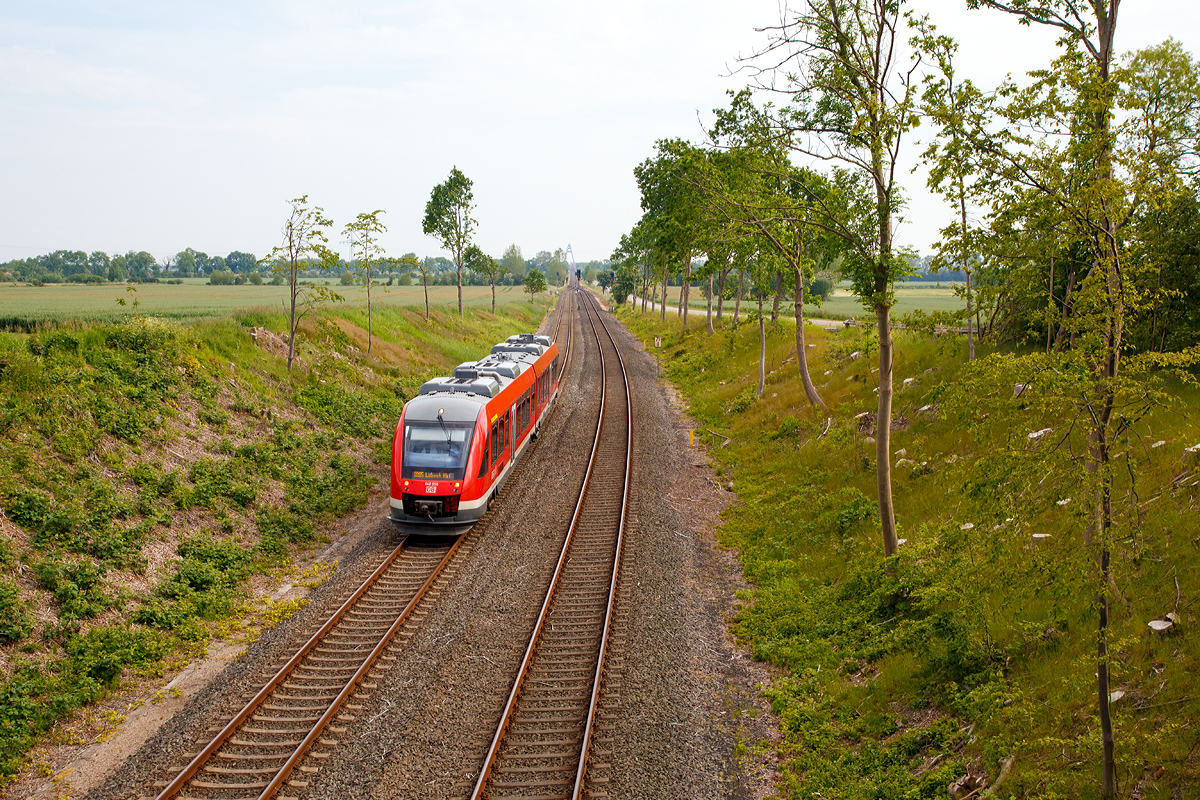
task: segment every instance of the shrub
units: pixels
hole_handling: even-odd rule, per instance
[[[730,403],[726,410],[727,415],[735,415],[743,413],[753,405],[757,398],[754,387],[747,387]]]
[[[39,584],[52,593],[59,604],[58,615],[61,623],[70,626],[82,620],[93,618],[103,611],[113,606],[114,602],[103,590],[103,581],[106,570],[92,563],[84,562],[68,565],[52,558],[38,564],[35,568]]]
[[[0,644],[13,644],[32,634],[35,626],[34,620],[28,612],[28,608],[21,595],[19,586],[6,577],[0,577]]]
[[[808,285],[808,292],[811,297],[820,298],[821,301],[828,300],[834,289],[834,283],[829,277],[819,276],[810,281]]]

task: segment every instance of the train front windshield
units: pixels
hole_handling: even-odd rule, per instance
[[[406,424],[404,429],[403,478],[423,480],[463,480],[474,425],[461,423],[439,423],[435,421]]]

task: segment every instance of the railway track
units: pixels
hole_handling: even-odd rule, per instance
[[[396,659],[389,652],[398,633],[424,615],[422,600],[431,601],[440,579],[452,577],[455,556],[477,537],[468,532],[451,544],[423,542],[406,537],[327,621],[204,747],[185,766],[172,768],[173,780],[158,782],[156,800],[179,798],[230,800],[274,798],[285,787],[301,789],[345,733],[362,706],[358,701],[377,686],[369,680],[374,665]],[[567,337],[563,368],[571,356],[575,298],[567,296],[555,314],[554,338],[565,330]]]
[[[441,576],[449,576],[448,566],[467,537],[461,537],[452,544],[414,545],[406,538],[330,618],[184,768],[157,794],[157,800],[172,798],[220,798],[224,800],[273,797],[286,783],[301,789],[307,782],[292,775],[318,771],[317,764],[347,729],[339,723],[352,722],[359,705],[352,702],[357,692],[376,688],[367,679],[377,661],[392,659],[385,651]]]
[[[519,671],[475,785],[471,798],[578,798],[595,788],[588,785],[588,764],[614,608],[629,488],[632,420],[629,388],[622,358],[590,296],[582,292],[576,295],[585,310],[601,354],[601,399],[596,432],[588,467],[568,532]]]

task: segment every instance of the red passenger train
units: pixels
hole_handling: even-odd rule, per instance
[[[460,535],[485,513],[530,441],[536,437],[546,413],[558,394],[561,363],[558,349],[548,337],[520,333],[493,347],[490,354],[480,361],[460,364],[450,377],[435,378],[423,384],[418,395],[405,405],[394,434],[389,520],[403,532]]]

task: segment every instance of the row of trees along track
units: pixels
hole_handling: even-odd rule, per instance
[[[306,782],[292,777],[314,772],[347,729],[335,723],[351,721],[361,705],[351,702],[377,687],[368,680],[377,661],[391,662],[396,657],[388,654],[399,632],[424,614],[416,613],[423,600],[433,602],[438,589],[458,570],[451,564],[474,546],[479,534],[474,530],[451,544],[404,539],[309,640],[184,767],[173,768],[174,779],[161,782],[157,800],[180,797],[231,800],[274,797],[285,784],[302,789]],[[572,301],[569,297],[556,315],[555,340],[565,328],[567,338],[565,363],[572,356]]]
[[[588,467],[566,538],[519,671],[474,790],[472,798],[582,798],[587,786],[588,759],[613,614],[629,489],[632,421],[629,387],[623,360],[590,294],[578,292],[601,355],[601,399],[596,431]]]

